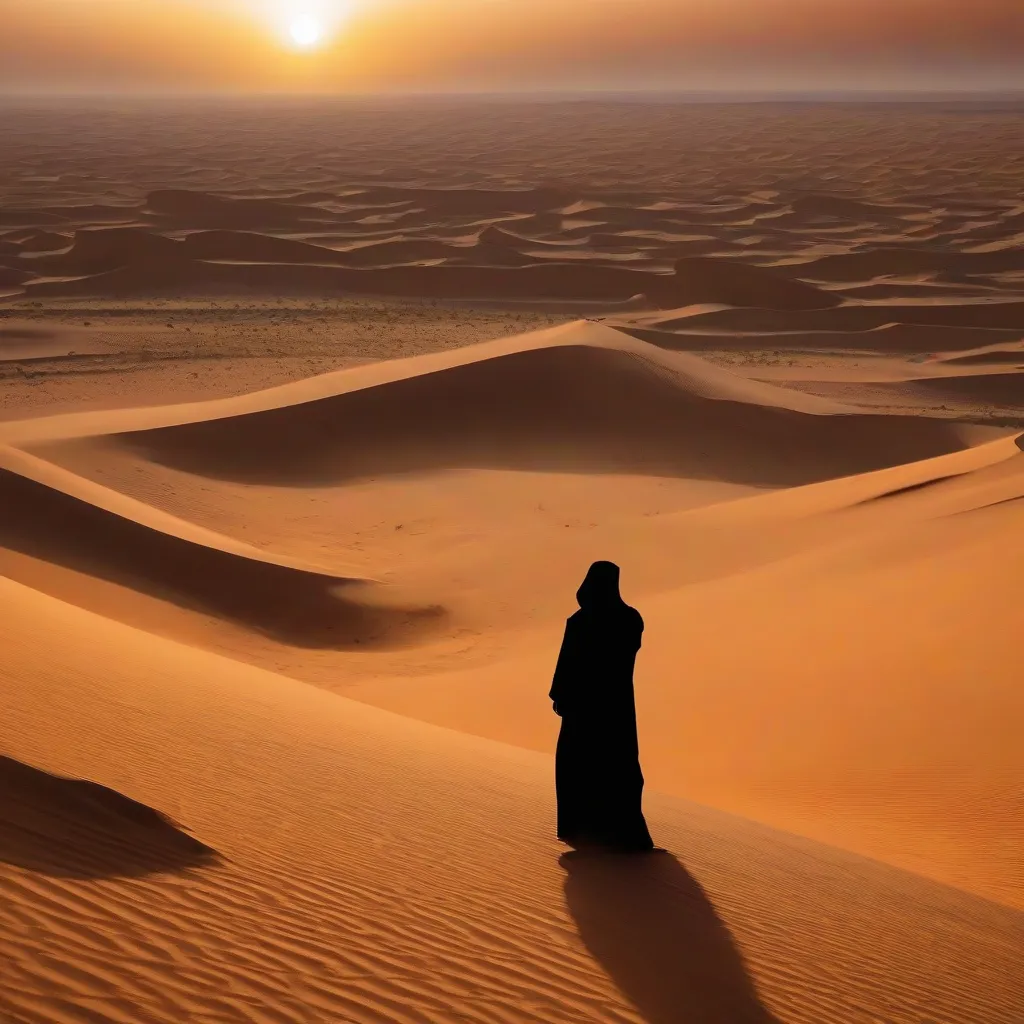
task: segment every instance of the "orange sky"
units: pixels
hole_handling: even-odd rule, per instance
[[[1024,88],[1024,0],[0,0],[0,89],[319,91],[600,88],[863,87],[923,86],[954,89],[974,84]],[[327,46],[299,53],[287,45],[287,24],[306,11],[337,25]]]

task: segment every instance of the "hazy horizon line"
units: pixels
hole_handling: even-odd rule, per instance
[[[341,102],[380,99],[407,100],[455,99],[476,100],[528,99],[553,101],[607,99],[689,100],[694,102],[723,99],[752,102],[794,101],[817,102],[851,102],[869,100],[884,102],[907,100],[938,102],[987,100],[1013,103],[1024,101],[1024,88],[965,87],[953,90],[921,87],[904,89],[812,88],[771,89],[657,88],[639,86],[632,88],[603,89],[582,87],[561,89],[421,90],[383,90],[360,92],[305,92],[237,90],[76,90],[0,87],[0,100],[51,100],[60,101],[117,100],[199,100],[203,99],[253,101],[280,100],[292,102],[315,101]]]

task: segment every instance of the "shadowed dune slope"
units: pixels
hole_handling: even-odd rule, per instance
[[[525,266],[536,261],[504,244],[484,243],[454,245],[437,239],[394,238],[368,244],[351,245],[344,248],[333,248],[296,240],[265,235],[257,232],[206,231],[189,234],[180,245],[184,256],[191,259],[249,263],[329,265],[343,267],[366,267],[395,266],[423,261],[451,260],[470,265]]]
[[[453,188],[427,188],[378,186],[365,189],[358,196],[359,202],[374,203],[389,203],[400,202],[417,204],[451,212],[482,214],[518,213],[535,214],[555,210],[572,202],[577,197],[564,189],[548,187],[538,187],[523,189]]]
[[[844,282],[869,280],[873,278],[891,275],[944,274],[968,275],[973,274],[989,274],[1003,271],[1024,269],[1024,256],[1017,252],[963,253],[892,247],[822,257],[813,261],[774,268],[778,271],[813,280]]]
[[[266,411],[306,405],[323,398],[333,398],[419,378],[442,379],[446,371],[485,365],[504,357],[523,356],[527,373],[532,373],[530,359],[558,358],[557,351],[568,348],[611,354],[611,358],[632,357],[637,371],[645,365],[651,373],[677,382],[681,390],[712,398],[822,415],[852,411],[848,406],[792,390],[748,380],[703,359],[681,353],[671,353],[636,340],[621,331],[593,321],[579,321],[458,348],[352,367],[233,397],[193,403],[57,415],[0,423],[0,443],[23,447],[47,441],[89,437],[231,418]],[[636,373],[624,375],[625,391],[636,378]]]
[[[933,1019],[956,1024],[1013,1024],[1024,995],[1017,966],[1023,923],[1020,913],[888,867],[653,793],[647,806],[652,830],[679,860],[650,858],[616,872],[606,863],[557,862],[548,758],[409,721],[117,625],[0,579],[0,640],[7,654],[0,666],[8,757],[118,788],[181,819],[224,858],[185,875],[95,879],[47,876],[16,863],[0,865],[1,1016],[15,1020],[69,1023],[99,1005],[112,1024],[313,1019],[379,1024],[400,1019],[667,1024],[686,1017],[711,1024],[865,1024]],[[95,836],[99,815],[85,819]]]
[[[88,480],[16,448],[0,447],[0,469],[13,477],[20,477],[66,497],[156,533],[165,534],[172,539],[232,556],[266,563],[277,568],[289,568],[318,575],[335,576],[334,572],[314,563],[280,556],[260,550],[246,543],[187,522],[94,481]],[[16,511],[7,510],[9,515],[17,515]]]
[[[0,754],[0,864],[53,877],[78,879],[130,877],[184,870],[215,862],[216,853],[182,830],[168,816],[96,783],[53,775]]]
[[[240,231],[209,231],[192,234],[180,242],[147,229],[127,227],[77,231],[73,245],[64,253],[20,257],[15,270],[44,279],[27,285],[28,295],[44,297],[126,297],[184,288],[200,294],[237,290],[335,294],[354,293],[435,298],[621,302],[642,293],[653,303],[667,307],[706,301],[779,310],[825,310],[840,304],[842,298],[763,268],[698,257],[678,259],[671,274],[601,265],[591,260],[564,261],[536,259],[512,249],[506,236],[498,246],[494,241],[458,246],[427,238],[397,239],[340,251],[299,241]]]
[[[298,386],[265,395],[278,406],[231,416],[229,403],[194,408],[195,422],[131,431],[131,417],[109,417],[104,445],[124,448],[157,463],[211,478],[272,484],[322,484],[441,468],[474,467],[582,472],[626,472],[730,481],[761,486],[789,486],[926,458],[965,447],[963,436],[954,425],[920,419],[849,414],[840,406],[740,378],[691,356],[667,354],[604,328],[583,324],[533,336],[505,346],[484,345],[453,360],[409,361],[424,372],[403,374],[401,363],[393,364],[392,379],[371,385],[372,375],[346,370],[315,382],[320,395],[334,386],[335,395],[314,400]],[[18,426],[9,428],[17,444]]]
[[[137,622],[144,612],[130,595],[144,595],[298,647],[340,649],[363,645],[389,645],[407,638],[438,620],[442,609],[372,607],[360,599],[374,589],[368,582],[302,568],[302,563],[278,560],[238,542],[153,511],[150,524],[113,512],[88,498],[103,500],[102,489],[42,464],[39,481],[23,473],[36,467],[29,461],[10,452],[5,459],[23,472],[0,469],[0,565],[8,575],[87,607],[102,607],[110,617]],[[112,595],[91,585],[94,579],[114,584],[121,593]],[[71,493],[49,484],[72,481]],[[139,504],[122,498],[127,511]],[[159,528],[178,525],[175,533]]]
[[[802,282],[793,280],[765,268],[698,256],[676,259],[675,274],[685,285],[686,291],[684,301],[695,303],[705,302],[744,307],[758,307],[777,310],[802,310],[825,309],[840,305],[841,299]]]
[[[39,276],[96,275],[121,269],[145,267],[150,274],[159,275],[180,267],[188,258],[185,248],[178,242],[145,229],[125,227],[82,230],[75,233],[73,244],[65,252],[24,257],[18,266]]]
[[[903,304],[884,302],[843,305],[829,310],[800,309],[784,310],[739,308],[701,311],[686,317],[684,326],[676,319],[674,326],[694,331],[767,333],[856,332],[868,331],[894,324],[941,328],[977,328],[1016,332],[1017,338],[1024,329],[1024,302],[1007,300],[994,302],[962,302]]]
[[[11,286],[20,285],[32,278],[32,274],[24,270],[0,265],[0,286]]]
[[[877,398],[897,403],[904,401],[925,401],[934,406],[940,403],[944,409],[959,407],[977,409],[976,415],[1003,409],[1012,417],[1011,422],[1018,422],[1018,413],[1024,404],[1024,363],[1010,364],[1006,354],[997,354],[997,358],[969,357],[963,362],[956,359],[937,361],[938,365],[1002,365],[1002,371],[992,370],[985,372],[946,372],[924,377],[908,374],[901,379],[874,381],[869,386]],[[823,396],[849,398],[849,385],[822,380],[814,385],[815,392]],[[1017,353],[1017,360],[1024,360],[1024,354]]]
[[[913,389],[941,396],[995,406],[1019,407],[1024,401],[1024,372],[1012,371],[937,377],[912,381],[910,385]],[[1018,352],[1019,360],[1024,354]]]
[[[835,353],[863,351],[882,354],[955,353],[1021,341],[1024,337],[1023,329],[914,323],[912,313],[908,322],[885,322],[875,326],[860,326],[844,329],[838,324],[833,328],[788,329],[781,321],[763,319],[751,320],[735,330],[715,325],[715,317],[698,312],[683,315],[659,314],[617,315],[604,321],[631,336],[668,350],[687,351],[715,350],[720,351],[773,350]],[[721,311],[722,316],[743,311]]]
[[[1007,348],[991,347],[945,356],[941,361],[947,364],[958,366],[970,366],[1020,364],[1024,362],[1024,347],[1011,347]]]
[[[256,262],[279,263],[345,264],[341,254],[327,247],[293,239],[276,237],[256,232],[212,230],[190,233],[181,243],[182,253],[190,259],[207,260],[243,260]]]
[[[245,230],[294,227],[332,219],[329,213],[314,206],[288,203],[266,198],[248,198],[181,189],[165,189],[151,192],[145,200],[144,209],[157,215],[171,226],[219,228],[234,228]]]

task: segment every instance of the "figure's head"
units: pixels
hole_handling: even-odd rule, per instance
[[[581,608],[596,608],[609,606],[622,602],[619,586],[620,569],[616,564],[608,561],[597,561],[592,564],[577,593],[577,599]]]

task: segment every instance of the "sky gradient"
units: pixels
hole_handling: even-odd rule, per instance
[[[0,90],[10,92],[315,92],[696,89],[724,90],[889,89],[1024,89],[1024,2],[1020,0],[0,0]],[[288,27],[302,17],[313,17],[324,32],[323,46],[303,50],[293,46]]]

